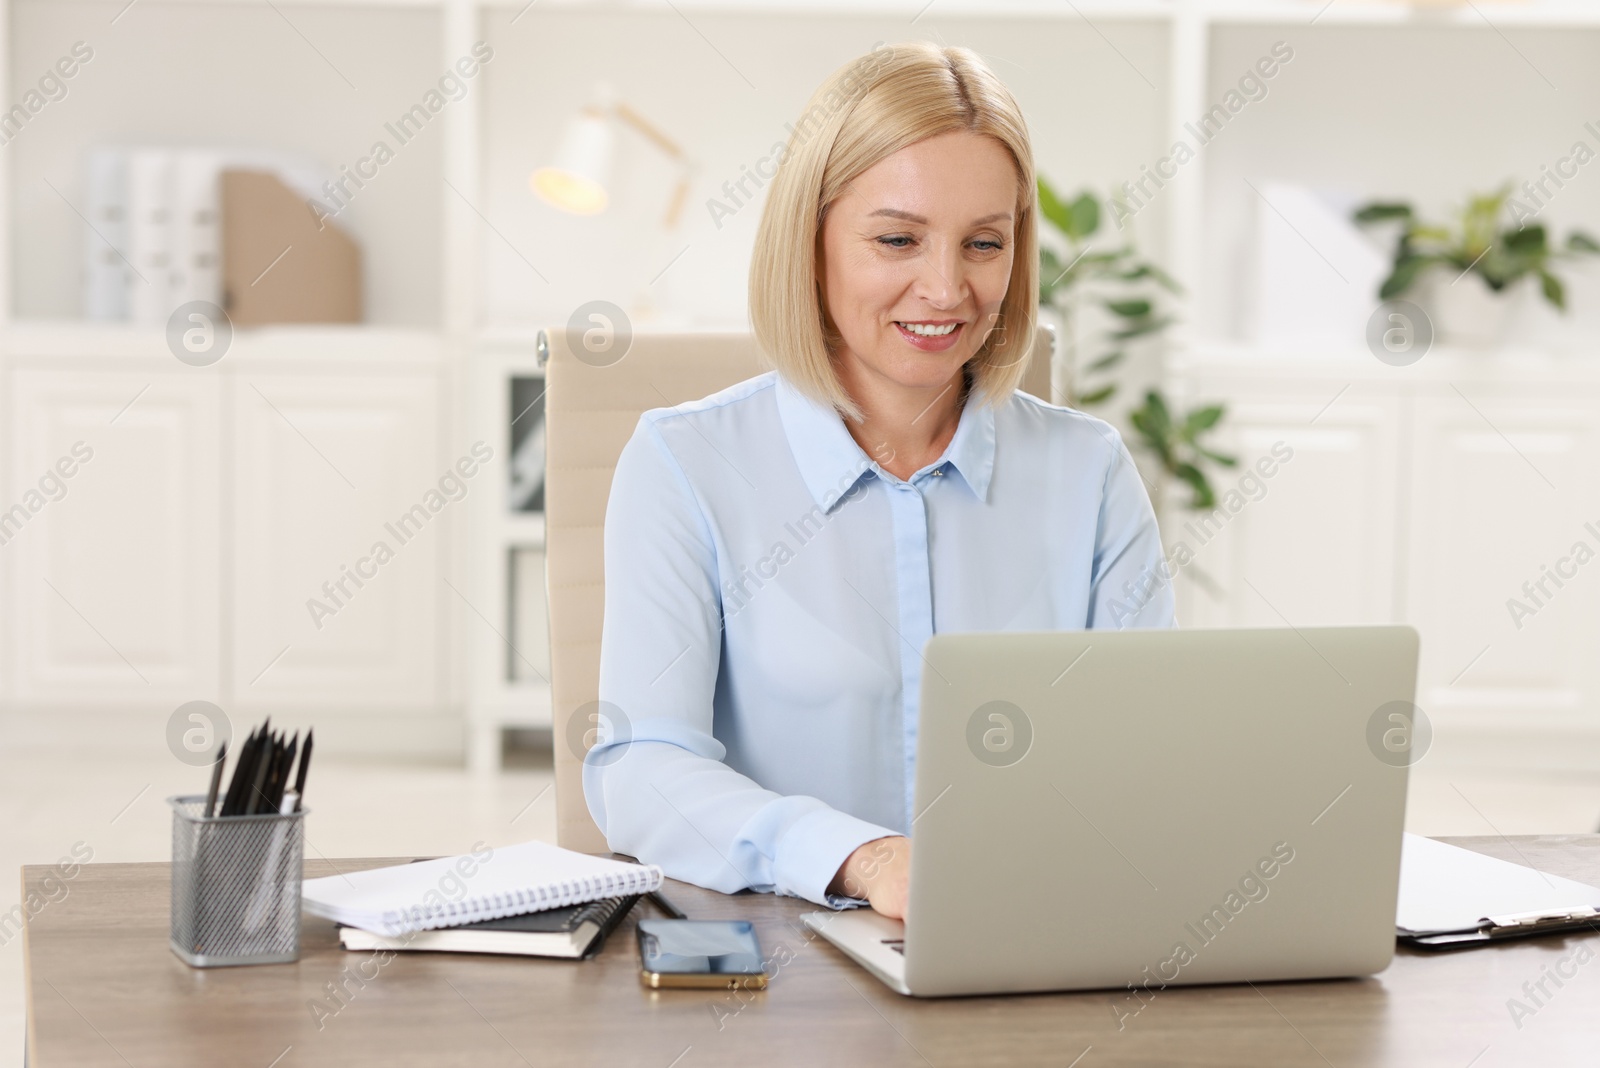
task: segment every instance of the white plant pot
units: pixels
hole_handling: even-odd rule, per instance
[[[1051,403],[1061,403],[1069,371],[1066,365],[1068,338],[1065,325],[1065,318],[1059,309],[1050,305],[1041,305],[1038,312],[1038,320],[1041,334],[1046,327],[1053,329],[1054,339],[1051,345],[1051,361],[1049,395],[1041,398]],[[1037,344],[1049,343],[1044,339],[1040,339]]]
[[[1470,272],[1459,276],[1449,271],[1437,269],[1429,273],[1422,289],[1422,304],[1432,323],[1436,342],[1473,349],[1489,349],[1497,347],[1505,340],[1513,306],[1513,291],[1508,289],[1499,293],[1491,291],[1477,274]]]
[[[1056,330],[1055,352],[1052,365],[1052,403],[1066,404],[1066,386],[1074,381],[1081,390],[1088,368],[1104,351],[1104,347],[1091,344],[1095,339],[1104,337],[1119,324],[1112,315],[1100,306],[1098,299],[1081,301],[1071,313],[1054,306],[1041,306],[1039,316],[1042,321],[1054,323]],[[1109,374],[1096,371],[1092,385],[1098,386],[1114,380],[1124,388],[1127,384],[1122,372],[1114,371]],[[1142,339],[1124,347],[1134,350],[1142,343]]]

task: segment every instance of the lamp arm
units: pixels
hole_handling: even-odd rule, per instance
[[[612,105],[613,113],[619,118],[653,143],[666,155],[681,162],[687,162],[687,158],[681,148],[657,127],[627,104],[619,101]]]
[[[680,213],[690,189],[690,180],[686,171],[681,177],[674,191],[664,219],[664,225],[669,230],[675,229],[679,218]]]
[[[675,228],[690,185],[689,172],[692,168],[691,162],[680,146],[641,114],[624,102],[616,101],[610,105],[614,115],[652,143],[664,154],[679,164],[682,174],[673,194],[665,215],[664,224],[669,230]]]

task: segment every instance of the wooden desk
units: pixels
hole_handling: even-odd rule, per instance
[[[372,957],[338,950],[332,923],[306,916],[302,957],[296,964],[209,970],[189,969],[168,950],[168,864],[88,865],[32,919],[26,939],[30,1068],[241,1066],[280,1068],[323,1065],[498,1066],[610,1065],[673,1068],[862,1064],[877,1066],[1110,1065],[1406,1066],[1593,1065],[1600,1062],[1600,936],[1556,936],[1449,954],[1401,951],[1389,969],[1370,980],[1167,989],[1119,1030],[1108,992],[920,1001],[892,994],[825,942],[808,936],[795,918],[814,905],[765,895],[725,896],[682,885],[668,886],[672,898],[694,917],[753,917],[768,954],[791,955],[766,993],[645,990],[638,980],[632,917],[593,962],[399,953],[321,1023],[309,1004],[326,996],[326,986]],[[1523,858],[1556,874],[1600,884],[1600,835],[1456,840],[1458,844],[1513,861]],[[1562,967],[1577,974],[1518,1026],[1506,1004],[1552,965],[1578,952],[1589,959]],[[308,863],[308,877],[374,866],[387,860]],[[48,867],[23,868],[24,892],[40,892]]]

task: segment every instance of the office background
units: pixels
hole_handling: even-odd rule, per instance
[[[0,542],[0,784],[6,864],[52,861],[82,840],[99,860],[161,860],[168,852],[165,796],[201,788],[183,732],[229,729],[177,711],[204,701],[241,733],[261,718],[317,729],[319,767],[307,855],[431,854],[552,835],[548,634],[543,601],[542,388],[536,336],[599,300],[617,305],[637,332],[744,329],[746,272],[771,155],[824,75],[879,43],[921,38],[977,49],[1013,90],[1029,120],[1040,170],[1062,194],[1102,199],[1101,252],[1130,240],[1183,287],[1166,300],[1176,322],[1128,345],[1116,395],[1093,409],[1124,426],[1149,387],[1182,408],[1225,406],[1207,442],[1244,466],[1206,468],[1222,511],[1186,509],[1187,490],[1140,453],[1162,496],[1165,536],[1194,550],[1176,574],[1181,620],[1192,626],[1411,622],[1424,636],[1419,702],[1434,734],[1414,773],[1408,829],[1436,835],[1592,831],[1600,820],[1600,669],[1593,654],[1600,589],[1600,485],[1591,468],[1600,446],[1600,272],[1581,255],[1555,265],[1568,309],[1558,314],[1528,278],[1501,295],[1482,291],[1475,271],[1444,271],[1409,296],[1440,320],[1427,355],[1399,367],[1368,340],[1393,234],[1348,223],[1364,201],[1407,201],[1432,220],[1503,184],[1551,235],[1600,231],[1600,11],[1578,4],[958,2],[507,3],[465,0],[112,0],[11,0],[0,7],[9,125],[0,120],[0,509],[20,504],[80,441],[93,452]],[[118,245],[94,225],[93,153],[155,146],[250,155],[317,192],[355,170],[368,176],[318,200],[361,252],[360,322],[236,327],[222,357],[202,367],[176,359],[165,317],[100,322],[85,293],[94,253]],[[605,211],[571,215],[535,195],[529,182],[598,106],[612,142]],[[385,533],[478,445],[492,455],[404,540]],[[20,946],[0,945],[0,1057],[21,1046]],[[337,583],[382,538],[397,550],[360,585]],[[1239,481],[1280,444],[1293,454],[1269,476]],[[1089,314],[1059,325],[1073,340],[1106,327]],[[292,247],[260,272],[297,270]],[[428,120],[394,129],[420,102]]]

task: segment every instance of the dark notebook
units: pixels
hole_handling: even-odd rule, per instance
[[[428,951],[525,955],[588,960],[601,949],[608,934],[620,923],[639,898],[635,895],[598,900],[578,905],[487,920],[459,926],[420,931],[407,936],[391,937],[344,925],[339,928],[341,944],[347,950]]]

